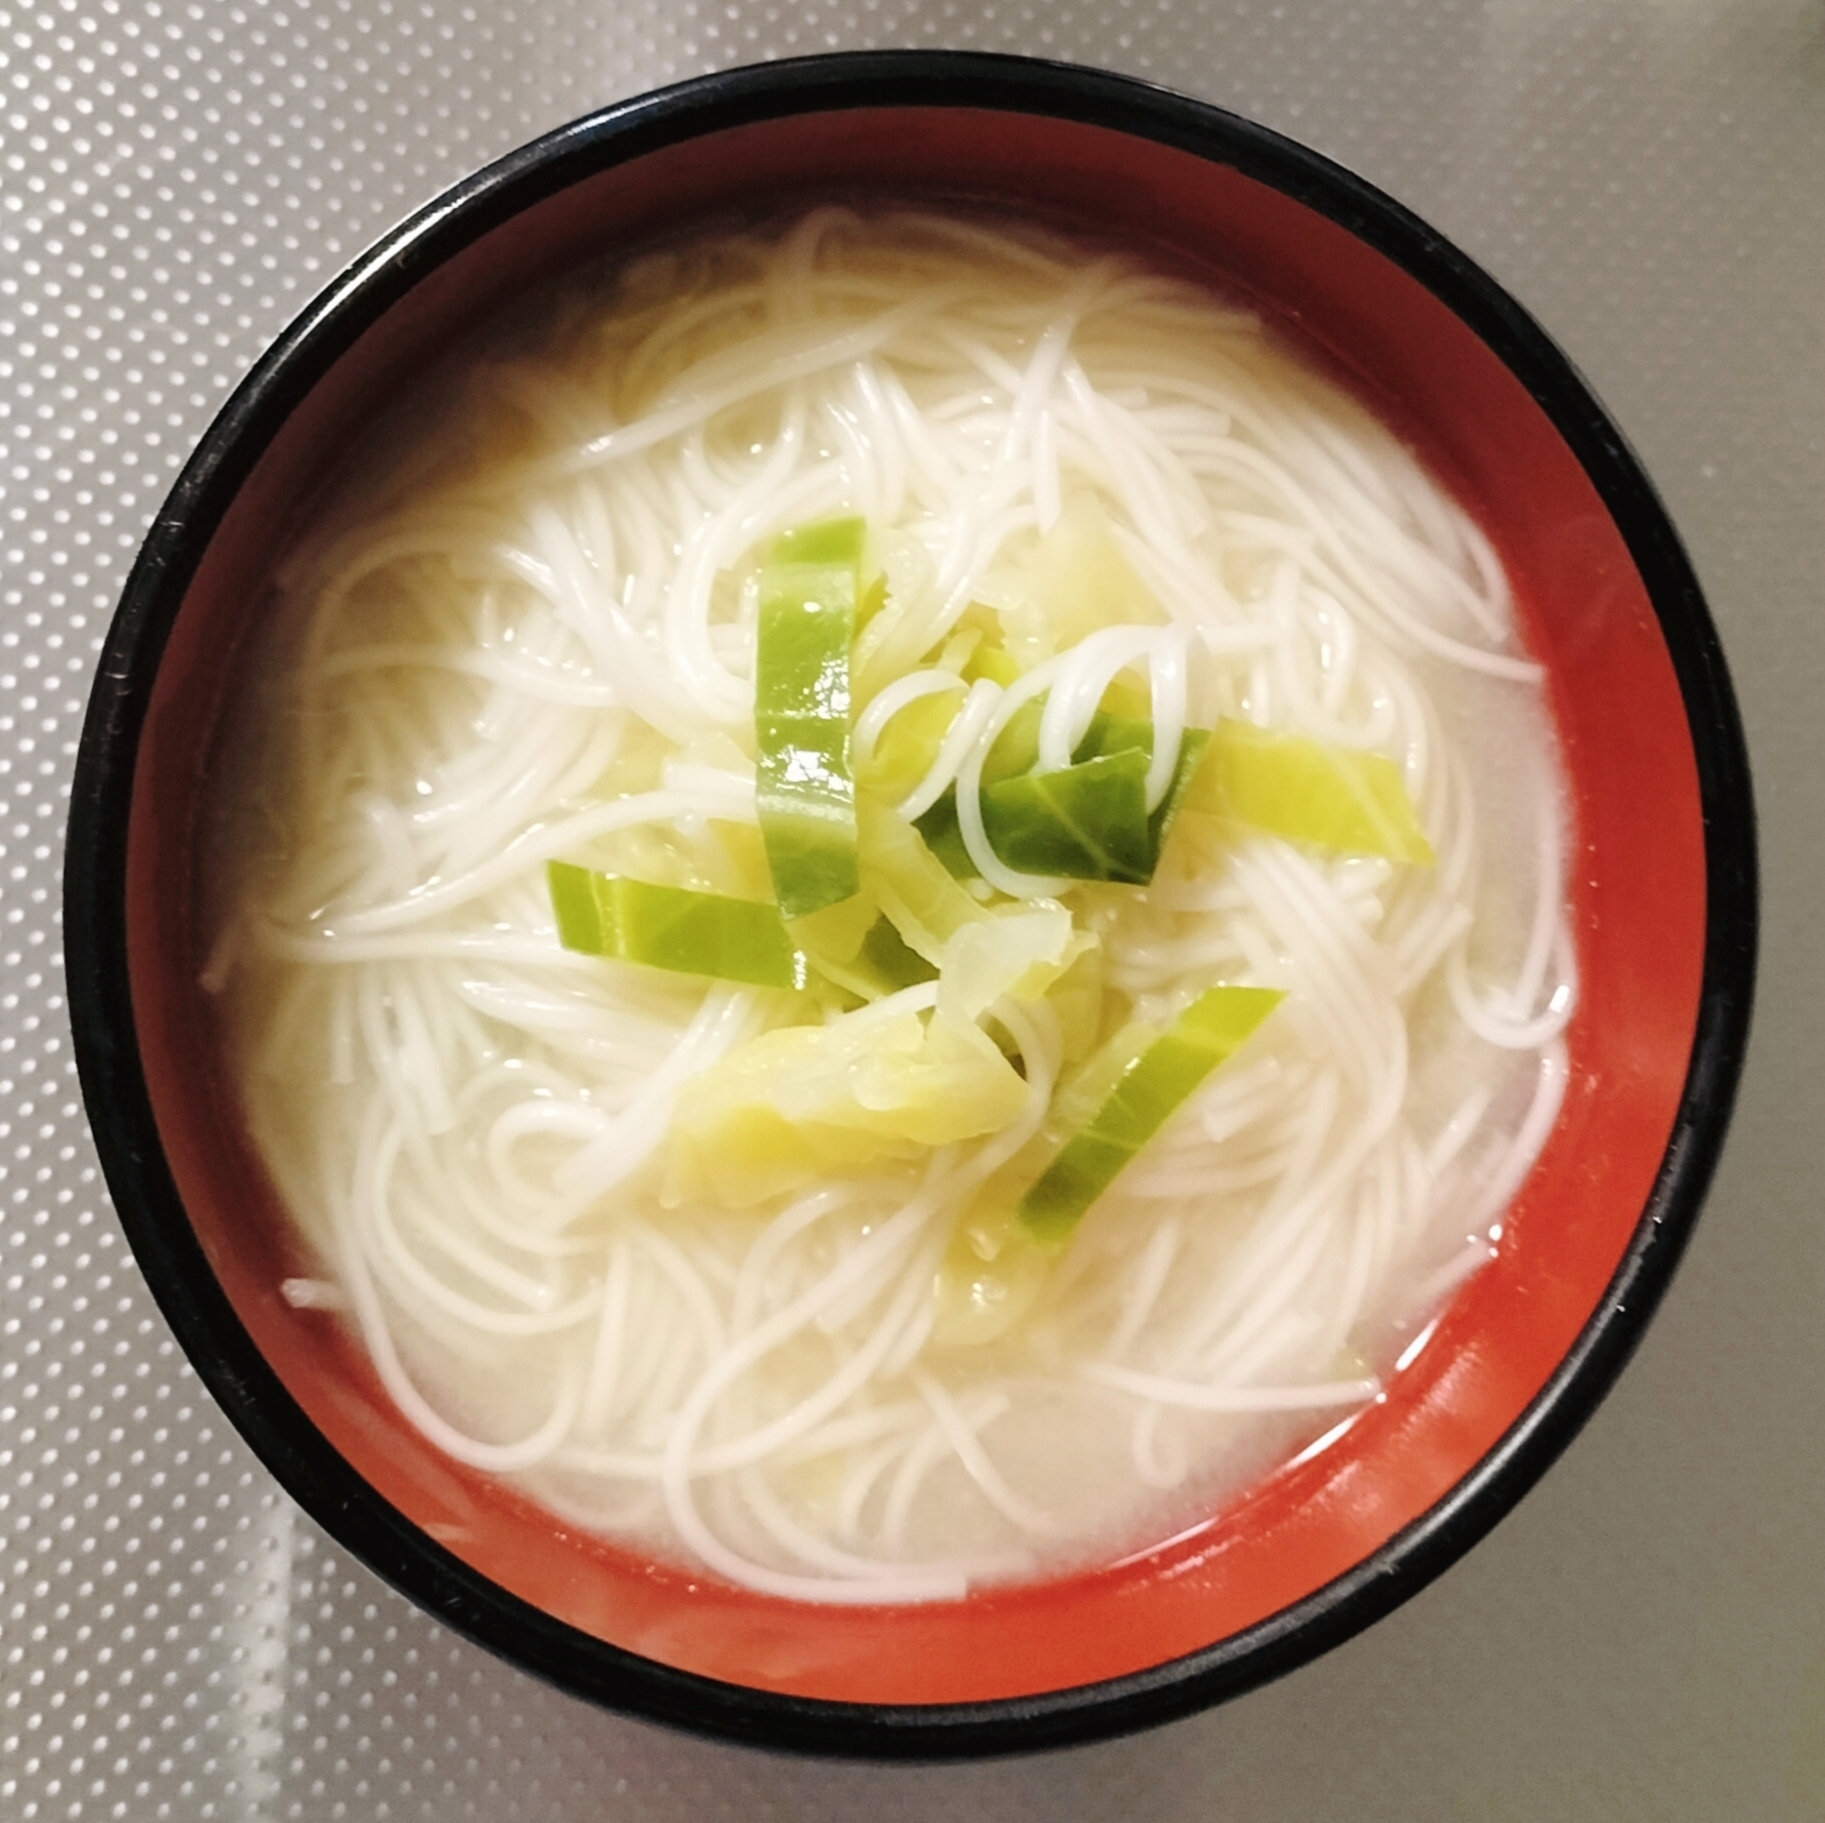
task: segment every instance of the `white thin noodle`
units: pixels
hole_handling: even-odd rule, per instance
[[[821,210],[780,231],[662,252],[627,270],[567,327],[475,368],[459,409],[287,565],[288,596],[222,842],[221,934],[209,964],[244,1063],[251,1126],[326,1275],[286,1281],[301,1307],[351,1311],[400,1410],[450,1455],[519,1478],[559,1511],[765,1592],[835,1602],[925,1600],[1172,1529],[1171,1498],[1207,1503],[1372,1396],[1435,1300],[1483,1258],[1556,1113],[1575,986],[1564,916],[1563,820],[1550,739],[1501,569],[1479,529],[1389,434],[1231,307],[1127,260],[972,221]],[[915,701],[944,699],[955,719],[901,806],[910,817],[955,790],[965,842],[994,887],[1060,895],[1100,937],[1115,1010],[1155,1013],[1212,981],[1285,987],[1286,1007],[1093,1208],[1011,1329],[968,1346],[934,1287],[978,1187],[1035,1129],[1065,1058],[1048,1008],[999,1007],[1029,1085],[1026,1112],[1005,1132],[738,1211],[662,1201],[672,1100],[688,1077],[785,1014],[778,996],[579,958],[557,949],[542,869],[549,858],[680,865],[715,890],[753,890],[752,554],[771,532],[842,510],[867,516],[891,588],[858,653],[860,765]],[[1190,821],[1147,893],[1021,876],[987,847],[978,798],[984,755],[1014,712],[1044,693],[1038,767],[1065,766],[1113,680],[1152,697],[1151,806],[1166,793],[1183,731],[1227,714],[1396,758],[1439,857],[1431,869],[1327,855]],[[1065,639],[1022,589],[1039,542],[1089,503],[1160,608]],[[975,603],[997,613],[1026,673],[1005,691],[939,657]]]

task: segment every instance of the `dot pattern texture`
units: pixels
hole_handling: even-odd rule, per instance
[[[1806,912],[1821,896],[1818,583],[1825,564],[1825,8],[1811,0],[1263,0],[475,0],[0,0],[0,1819],[263,1819],[919,1819],[1357,1818],[1359,1823],[1825,1816],[1825,1436],[1817,1199],[1825,1001]],[[1584,1439],[1523,1510],[1444,1583],[1347,1648],[1264,1693],[1149,1737],[1028,1764],[883,1770],[780,1761],[599,1714],[487,1658],[393,1595],[299,1515],[213,1408],[149,1302],[104,1194],[79,1100],[63,999],[57,904],[70,771],[96,650],[134,552],[185,456],[248,364],[323,283],[385,226],[475,166],[602,102],[710,68],[809,51],[903,45],[990,48],[1096,63],[1192,91],[1306,140],[1404,199],[1496,272],[1571,350],[1635,441],[1689,539],[1739,677],[1756,761],[1768,858],[1764,1012],[1733,1147],[1689,1266],[1635,1369]]]

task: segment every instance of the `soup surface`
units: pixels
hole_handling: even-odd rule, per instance
[[[218,767],[208,971],[255,1143],[297,1224],[303,1266],[285,1295],[355,1325],[400,1410],[452,1457],[513,1480],[569,1520],[765,1592],[829,1601],[923,1601],[1157,1544],[1275,1462],[1336,1432],[1412,1357],[1441,1301],[1499,1245],[1501,1217],[1557,1115],[1575,981],[1564,915],[1564,810],[1551,729],[1499,562],[1472,519],[1383,426],[1252,313],[1125,253],[957,215],[821,210],[775,227],[679,244],[583,281],[464,357],[383,425],[286,569]]]

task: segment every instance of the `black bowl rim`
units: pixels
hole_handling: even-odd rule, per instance
[[[1690,563],[1648,478],[1590,388],[1528,313],[1472,261],[1390,197],[1321,155],[1232,113],[1115,73],[1018,57],[944,51],[881,51],[797,59],[706,74],[594,112],[506,155],[404,220],[340,274],[275,342],[218,414],[151,526],[106,639],[78,750],[66,855],[64,913],[69,997],[79,1077],[105,1175],[126,1235],[158,1304],[200,1377],[266,1467],[329,1534],[405,1595],[482,1646],[574,1694],[615,1709],[735,1741],[802,1752],[883,1759],[948,1759],[1078,1744],[1160,1723],[1255,1688],[1340,1644],[1423,1588],[1498,1522],[1563,1451],[1609,1389],[1659,1302],[1692,1229],[1722,1144],[1747,1042],[1756,961],[1757,881],[1754,817],[1745,740],[1718,639]],[[197,565],[252,462],[334,361],[427,273],[521,209],[583,178],[658,149],[739,125],[809,112],[916,105],[979,108],[1052,117],[1116,130],[1228,165],[1306,204],[1390,258],[1461,318],[1517,376],[1571,447],[1613,517],[1642,575],[1672,659],[1694,744],[1704,825],[1707,916],[1699,1019],[1675,1124],[1643,1214],[1606,1293],[1557,1371],[1493,1449],[1441,1500],[1346,1574],[1242,1633],[1135,1674],[1021,1698],[943,1705],[862,1704],[778,1695],[675,1670],[582,1633],[510,1594],[436,1544],[364,1482],[314,1427],[261,1357],[206,1264],[165,1159],[138,1056],[128,983],[125,918],[126,834],[136,752],[163,646]]]

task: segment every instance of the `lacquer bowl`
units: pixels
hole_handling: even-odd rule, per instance
[[[1369,184],[1273,132],[1164,91],[1088,70],[985,56],[885,52],[717,73],[599,112],[513,153],[425,207],[350,266],[275,344],[219,415],[153,526],[109,634],[80,750],[69,838],[65,911],[71,1009],[84,1092],[109,1185],[146,1279],[199,1374],[268,1467],[328,1532],[409,1597],[489,1649],[575,1693],[647,1717],[777,1747],[878,1756],[952,1756],[1077,1742],[1178,1716],[1281,1674],[1360,1630],[1423,1586],[1507,1512],[1588,1417],[1644,1329],[1691,1229],[1720,1145],[1745,1044],[1756,942],[1753,818],[1743,740],[1714,630],[1672,526],[1620,434],[1566,359],[1519,305],[1440,236]],[[355,1340],[279,1295],[291,1259],[286,1223],[241,1131],[198,980],[197,813],[237,649],[268,603],[271,566],[375,408],[457,338],[570,269],[690,223],[833,197],[947,199],[1076,223],[1190,265],[1284,323],[1410,442],[1483,523],[1510,569],[1528,642],[1543,662],[1572,795],[1571,906],[1581,987],[1562,1114],[1509,1214],[1498,1254],[1450,1304],[1425,1349],[1330,1447],[1280,1470],[1159,1549],[1101,1569],[905,1610],[811,1607],[747,1593],[576,1532],[511,1490],[445,1460],[392,1408]]]

